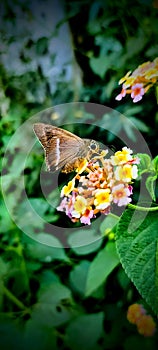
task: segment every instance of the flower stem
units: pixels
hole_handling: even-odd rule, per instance
[[[14,295],[3,285],[3,291],[4,293],[7,297],[9,299],[19,308],[22,310],[26,310],[24,311],[28,310],[26,306]]]
[[[110,216],[115,218],[119,220],[120,217],[117,215],[111,212],[112,213],[109,213]]]
[[[152,207],[148,208],[150,207],[145,207],[139,206],[132,204],[128,204],[128,207],[134,209],[142,211],[150,211],[150,212],[154,211],[158,211],[158,206]]]

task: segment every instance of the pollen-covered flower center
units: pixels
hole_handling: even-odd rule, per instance
[[[74,209],[79,213],[83,213],[86,209],[87,204],[87,200],[83,197],[81,196],[77,196],[76,200],[74,204]]]
[[[135,95],[139,94],[141,90],[140,88],[136,88],[134,92]]]
[[[118,191],[117,193],[117,197],[120,198],[122,197],[122,191]]]

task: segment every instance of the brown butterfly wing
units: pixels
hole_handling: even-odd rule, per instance
[[[49,170],[54,171],[59,169],[65,166],[65,164],[71,164],[79,157],[81,152],[81,148],[84,148],[84,142],[81,138],[67,131],[51,125],[40,123],[34,124],[34,131],[45,150],[46,162],[47,166]]]

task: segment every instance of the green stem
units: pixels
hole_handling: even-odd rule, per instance
[[[7,297],[9,299],[19,308],[22,310],[26,310],[24,311],[28,310],[26,306],[18,299],[4,286],[3,287],[3,291],[4,293]]]
[[[158,206],[152,207],[148,208],[150,207],[145,207],[139,206],[132,204],[128,204],[128,207],[134,209],[142,211],[158,211]]]
[[[117,215],[112,213],[111,213],[109,215],[117,219],[121,218]]]

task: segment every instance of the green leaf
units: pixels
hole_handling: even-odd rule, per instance
[[[134,118],[134,120],[138,120],[137,119],[133,117],[132,119],[132,117],[130,116],[135,115],[141,112],[142,110],[142,106],[132,106],[131,108],[129,107],[126,109],[125,107],[125,113],[124,111],[125,116],[130,117],[130,121],[131,120],[133,121]]]
[[[95,230],[87,228],[89,229],[84,229],[78,230],[78,231],[71,234],[68,239],[68,242],[70,246],[77,255],[84,255],[89,254],[97,250],[98,250],[102,243],[102,241],[101,237],[98,236]]]
[[[73,290],[78,293],[82,296],[85,297],[86,291],[86,287],[87,277],[90,265],[90,262],[86,260],[82,260],[80,264],[76,265],[72,271],[70,273],[70,283],[72,290]],[[105,291],[103,287],[103,285],[100,286],[100,287],[95,290],[92,294],[92,297],[95,298],[100,299],[105,297]]]
[[[32,272],[37,271],[41,269],[42,265],[42,264],[41,262],[33,261],[28,261],[28,259],[26,262],[26,266],[28,273],[34,273]]]
[[[50,270],[43,270],[42,273],[39,274],[38,279],[40,283],[39,293],[40,291],[40,293],[44,291],[50,287],[54,282],[60,283],[60,279],[59,278],[55,273]]]
[[[49,41],[47,37],[43,37],[39,38],[36,44],[36,49],[37,55],[45,55],[48,51],[48,47]]]
[[[138,153],[137,156],[140,160],[140,163],[138,167],[139,169],[139,173],[140,175],[145,172],[152,171],[153,167],[152,165],[152,161],[149,155],[148,154]]]
[[[35,259],[37,259],[44,262],[50,262],[54,260],[60,260],[69,261],[69,258],[67,257],[63,247],[59,240],[55,237],[45,233],[41,233],[39,234],[38,235],[38,242],[34,241],[29,238],[27,238],[28,243],[27,246],[27,251],[29,256]]]
[[[109,214],[102,222],[100,226],[100,230],[103,236],[106,234],[106,230],[110,230],[112,231],[117,224],[119,220],[119,217],[115,216],[113,216]]]
[[[19,175],[24,168],[24,160],[26,156],[26,154],[25,153],[21,151],[22,152],[16,153],[16,155],[13,159],[13,161],[11,165],[10,164],[10,169],[9,169],[11,174],[13,177],[18,176],[19,176]]]
[[[100,77],[101,78],[103,78],[106,72],[109,68],[109,61],[106,56],[101,56],[97,58],[95,57],[90,58],[90,66],[94,73]]]
[[[147,126],[144,122],[139,119],[134,117],[131,117],[129,118],[130,120],[135,126],[137,128],[141,131],[143,132],[147,132],[149,131],[149,127],[147,127]]]
[[[9,262],[4,262],[2,258],[0,256],[0,310],[3,310],[3,301],[4,303],[3,296],[4,298],[3,291],[4,293],[3,287],[4,283],[3,280],[7,279],[9,270],[10,264]]]
[[[0,335],[1,333],[0,340],[0,348],[3,349],[9,350],[13,349],[20,350],[22,349],[23,342],[22,333],[17,327],[15,322],[14,322],[8,317],[4,314],[3,313],[0,317]]]
[[[10,266],[9,262],[5,262],[0,256],[0,280],[2,280],[7,274]]]
[[[154,169],[155,169],[157,176],[158,178],[158,154],[153,160]]]
[[[32,318],[26,323],[25,330],[24,338],[25,342],[25,346],[24,349],[35,350],[57,350],[55,331],[55,330],[48,327],[44,325],[37,320]]]
[[[103,332],[103,319],[104,315],[102,311],[99,313],[91,314],[87,315],[83,315],[78,317],[69,324],[66,330],[66,342],[68,346],[72,350],[97,350],[98,348],[98,344],[97,343]]]
[[[53,328],[52,327],[61,325],[70,320],[74,315],[74,311],[72,307],[72,299],[70,290],[66,287],[60,283],[55,282],[50,285],[39,291],[38,303],[34,305],[31,317],[34,321],[37,324],[45,326],[49,328]]]
[[[154,337],[150,337],[150,339],[148,339],[148,342],[146,337],[139,337],[135,335],[130,335],[125,339],[124,346],[124,350],[134,350],[132,349],[139,350],[141,349],[146,350],[156,350],[157,348],[157,347],[155,343]]]
[[[115,135],[118,135],[122,127],[122,124],[120,118],[118,118],[118,113],[113,113],[109,114],[108,113],[104,114],[101,121],[100,122],[100,126],[103,128],[108,129],[106,130],[110,131],[108,135],[108,142],[111,142],[115,137]]]
[[[157,178],[157,175],[150,175],[152,176],[148,176],[146,180],[146,187],[149,193],[150,194],[153,201],[156,201],[155,190],[155,186],[156,186],[155,182]]]
[[[42,216],[44,215],[43,209],[44,211],[43,202],[44,201],[40,201],[41,203],[41,211],[43,214],[42,213],[40,218],[38,214],[38,221],[36,216],[36,219],[35,216],[34,211],[30,205],[29,201],[24,199],[21,203],[20,202],[16,208],[15,207],[14,214],[19,227],[25,232],[27,232],[29,235],[37,237],[37,235],[34,235],[35,228],[37,228],[42,229],[44,225],[44,220],[42,220]],[[37,204],[36,200],[35,203]]]
[[[116,84],[116,80],[113,76],[106,85],[106,89],[103,89],[101,96],[101,102],[104,102],[106,98],[107,99],[110,99],[111,96]]]
[[[81,264],[76,265],[72,271],[70,273],[70,283],[73,289],[82,295],[86,294],[85,293],[86,285],[87,276],[90,264],[90,262],[86,260],[84,260],[79,263]]]
[[[150,305],[154,312],[158,313],[158,267],[158,248],[157,244],[158,240],[158,215],[155,213],[149,212],[144,220],[144,212],[138,211],[135,212],[135,220],[131,221],[131,218],[133,214],[133,209],[127,209],[123,214],[117,226],[117,242],[116,240],[118,254],[119,254],[121,262],[129,278],[132,280],[139,292],[149,305]],[[139,221],[141,224],[138,226]]]
[[[108,242],[104,249],[100,251],[92,262],[90,266],[88,275],[87,279],[86,290],[86,296],[91,295],[93,291],[97,289],[106,279],[113,270],[119,263],[119,259],[116,250],[115,245],[116,244],[112,242]]]
[[[30,198],[29,201],[34,210],[38,213],[39,216],[43,216],[44,213],[48,210],[49,206],[48,202],[42,198]]]
[[[130,140],[135,141],[136,141],[136,137],[131,124],[127,123],[125,123],[121,126],[123,126],[123,128],[125,131]]]
[[[130,35],[126,43],[127,58],[130,58],[137,54],[138,57],[139,52],[143,49],[146,43],[147,38],[143,35],[143,31],[139,30],[139,31],[137,35],[138,36],[130,37]]]
[[[120,268],[117,274],[117,278],[121,287],[125,290],[127,290],[128,285],[129,287],[130,281],[130,280],[125,272],[120,265]]]

